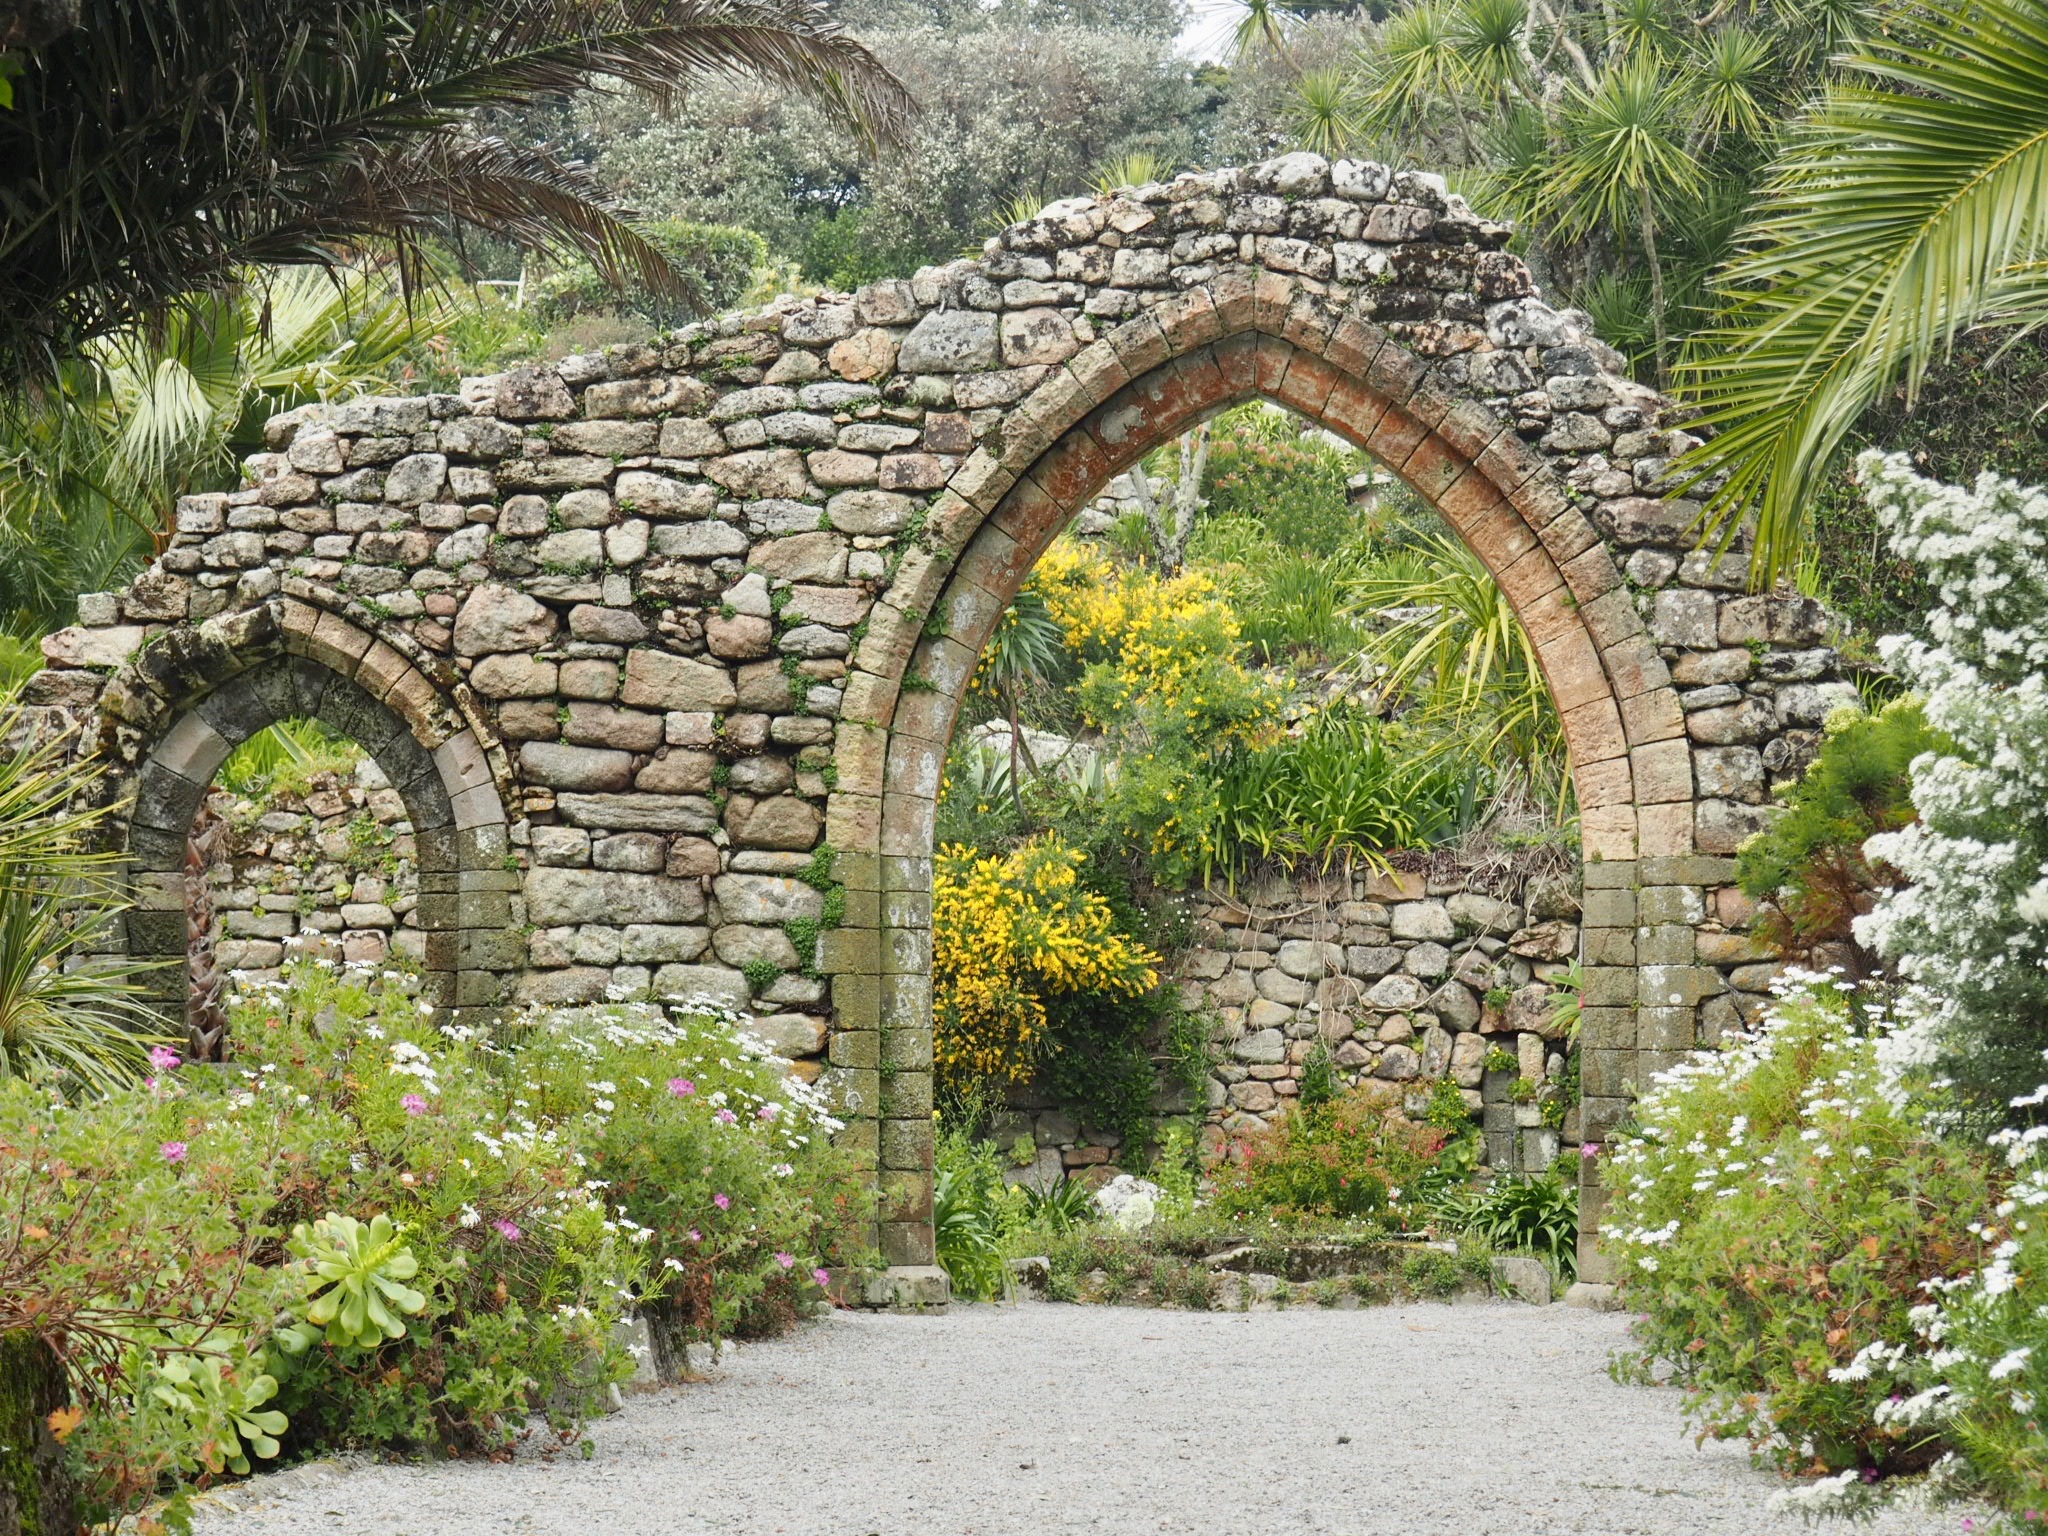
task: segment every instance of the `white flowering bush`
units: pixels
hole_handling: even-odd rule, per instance
[[[2011,1168],[2012,1180],[1994,1211],[1975,1230],[1986,1251],[1981,1266],[1929,1285],[1927,1298],[1911,1310],[1921,1344],[1909,1366],[1914,1390],[1879,1408],[1886,1420],[1936,1430],[1957,1447],[1981,1487],[2027,1522],[2048,1520],[2048,1309],[2043,1297],[2048,1290],[2048,1127],[2000,1130],[1991,1141]],[[2048,1088],[2040,1088],[2028,1098],[2048,1101]]]
[[[1902,873],[1911,884],[1886,894],[1855,925],[1858,940],[1882,953],[1898,973],[1926,984],[1947,1069],[1980,1104],[2000,1109],[2033,1084],[2048,1021],[2048,680],[2048,492],[1985,473],[1968,489],[1923,479],[1902,455],[1866,453],[1857,467],[1895,553],[1919,565],[1940,596],[1927,621],[1927,639],[1894,635],[1879,642],[1884,659],[1924,699],[1927,724],[1950,741],[1945,750],[1923,753],[1911,766],[1911,793],[1920,821],[1869,839],[1865,853]]]
[[[1603,1246],[1616,1265],[1623,1301],[1638,1314],[1633,1370],[1669,1369],[1705,1434],[1746,1439],[1760,1456],[1785,1470],[1878,1476],[1925,1469],[1943,1452],[1940,1431],[1885,1410],[1914,1392],[1918,1335],[1909,1309],[1926,1298],[1922,1286],[1976,1265],[1992,1203],[1993,1160],[1982,1147],[1940,1141],[1927,1122],[1942,1101],[1891,1048],[1893,1032],[1875,1003],[1861,1009],[1868,1027],[1853,1023],[1846,993],[1826,977],[1796,976],[1756,1029],[1659,1075],[1637,1105],[1637,1129],[1604,1149],[1603,1175],[1611,1196],[1603,1221]]]

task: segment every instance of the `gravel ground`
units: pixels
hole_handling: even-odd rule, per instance
[[[733,1351],[707,1383],[640,1396],[592,1430],[594,1456],[525,1457],[515,1464],[361,1465],[331,1478],[301,1472],[247,1487],[238,1513],[203,1513],[199,1536],[251,1536],[276,1529],[381,1536],[671,1536],[681,1533],[787,1533],[791,1536],[1062,1536],[1066,1533],[1231,1532],[1348,1536],[1805,1536],[1812,1529],[1767,1507],[1776,1480],[1752,1470],[1738,1447],[1694,1448],[1671,1390],[1616,1387],[1603,1369],[1626,1324],[1614,1314],[1500,1304],[1215,1314],[1027,1303],[1014,1308],[964,1307],[933,1317],[838,1314],[789,1338]],[[1857,1536],[1928,1536],[1961,1528],[1958,1518],[1897,1514],[1857,1529]]]

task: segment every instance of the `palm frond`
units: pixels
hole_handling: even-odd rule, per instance
[[[1569,238],[1610,225],[1630,226],[1637,220],[1642,197],[1656,199],[1692,186],[1699,170],[1686,141],[1686,116],[1679,79],[1648,51],[1641,51],[1604,70],[1592,90],[1574,85],[1561,114],[1560,141],[1540,200],[1547,217]]]
[[[1517,765],[1534,785],[1563,797],[1568,758],[1561,724],[1534,646],[1503,592],[1477,556],[1453,535],[1434,535],[1349,580],[1351,613],[1359,623],[1386,626],[1369,640],[1360,660],[1369,678],[1387,696],[1412,702],[1422,719],[1461,733],[1484,732],[1482,752]]]
[[[531,243],[573,246],[610,274],[633,273],[676,290],[682,281],[579,169],[469,133],[473,114],[604,83],[635,88],[669,101],[707,82],[744,74],[821,101],[849,130],[871,142],[900,138],[912,106],[905,88],[815,0],[462,0],[277,0],[260,7],[177,0],[83,0],[79,26],[24,61],[13,108],[0,116],[0,368],[15,379],[47,378],[91,339],[161,324],[183,306],[200,308],[251,264],[335,264],[355,259],[365,237],[392,242],[409,276],[423,272],[427,232],[467,219]]]
[[[1758,521],[1753,580],[1772,581],[1791,570],[1817,480],[1868,403],[1897,380],[1910,398],[1963,329],[1990,320],[2029,326],[2048,314],[2040,263],[2048,237],[2048,7],[2039,0],[1978,0],[1922,12],[1925,42],[1872,44],[1842,62],[1860,80],[1833,87],[1794,135],[1720,290],[1726,307],[1721,322],[1701,336],[1684,372],[1689,391],[1719,434],[1684,464],[1698,476],[1722,475],[1709,506],[1721,530],[1753,508]]]

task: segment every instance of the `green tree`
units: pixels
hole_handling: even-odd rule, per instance
[[[0,379],[46,378],[90,341],[162,319],[255,264],[341,262],[365,239],[390,245],[410,278],[424,275],[428,240],[455,221],[480,225],[529,245],[579,250],[608,274],[680,293],[687,283],[583,170],[538,148],[477,131],[472,115],[606,79],[671,103],[709,80],[744,72],[826,104],[836,122],[872,136],[899,133],[909,108],[903,86],[813,0],[434,0],[279,0],[260,6],[185,0],[83,0],[77,26],[17,59],[12,110],[0,112]]]
[[[535,109],[505,131],[543,143],[551,154],[586,159],[608,192],[653,216],[743,226],[761,234],[777,257],[799,260],[807,277],[844,288],[979,249],[996,219],[1021,200],[1035,209],[1051,199],[1085,193],[1100,168],[1127,156],[1144,155],[1167,177],[1203,156],[1203,128],[1217,97],[1196,82],[1167,39],[1139,28],[1015,24],[1000,12],[979,22],[874,32],[867,38],[877,57],[901,78],[919,103],[919,117],[901,147],[869,160],[829,128],[817,105],[748,81],[708,88],[670,116],[635,98],[587,93],[563,109]]]
[[[1780,119],[1815,79],[1843,23],[1843,10],[1717,6],[1701,15],[1650,0],[1595,5],[1564,0],[1409,0],[1359,52],[1356,62],[1356,133],[1386,159],[1414,158],[1456,172],[1469,194],[1526,224],[1535,236],[1533,259],[1549,280],[1594,310],[1604,333],[1633,343],[1662,379],[1674,360],[1675,337],[1695,328],[1706,280],[1723,255],[1759,166],[1768,159]]]
[[[1710,503],[1721,522],[1754,510],[1758,529],[1752,578],[1766,583],[1792,568],[1822,476],[1869,407],[1896,387],[1909,405],[1966,332],[1982,326],[2032,328],[2048,317],[2048,5],[2039,0],[1968,0],[1916,11],[1912,35],[1869,39],[1843,59],[1845,75],[1797,125],[1718,291],[1726,310],[1701,338],[1686,381],[1718,433],[1690,464],[1726,477]]]

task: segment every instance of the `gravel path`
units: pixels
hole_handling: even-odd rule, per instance
[[[526,1458],[513,1465],[362,1466],[330,1481],[291,1475],[244,1495],[245,1513],[201,1515],[200,1536],[252,1536],[277,1529],[368,1536],[644,1536],[714,1533],[808,1536],[1063,1536],[1067,1533],[1227,1532],[1306,1536],[1807,1536],[1810,1528],[1766,1505],[1776,1480],[1752,1470],[1739,1447],[1694,1448],[1672,1391],[1614,1386],[1603,1369],[1625,1326],[1615,1315],[1492,1304],[1217,1315],[1029,1303],[1014,1308],[962,1307],[937,1317],[838,1314],[787,1339],[740,1348],[708,1383],[640,1397],[593,1429],[594,1457]],[[1858,1536],[1923,1536],[1960,1529],[1960,1519],[1898,1514],[1858,1529]]]

